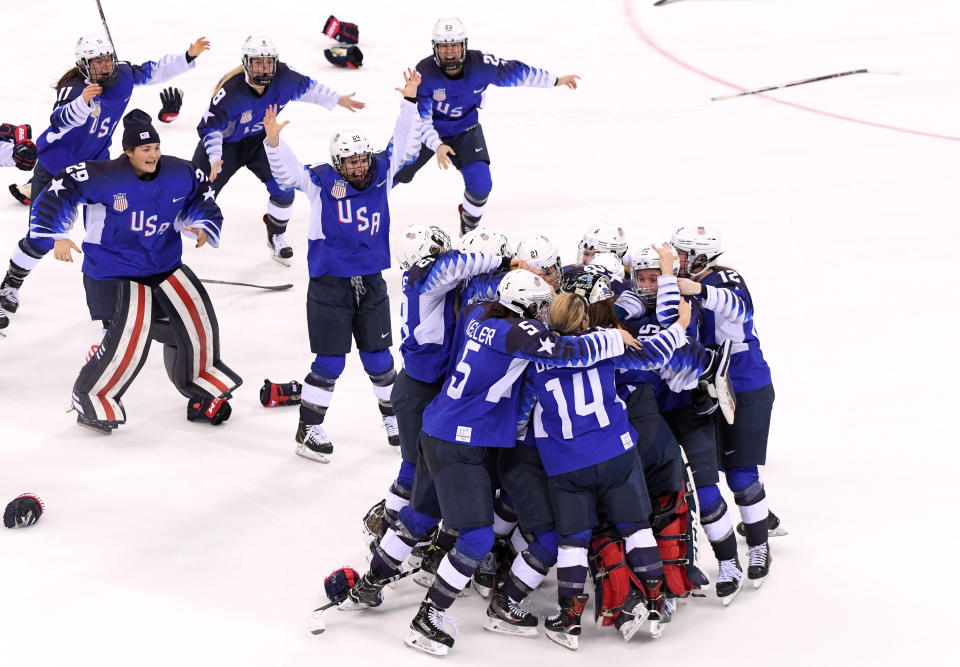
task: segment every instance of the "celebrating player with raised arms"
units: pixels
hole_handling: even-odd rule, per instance
[[[73,402],[80,423],[108,434],[127,419],[121,398],[145,362],[152,338],[163,342],[167,372],[177,389],[188,398],[187,418],[221,423],[231,414],[226,399],[242,380],[219,360],[219,328],[211,301],[198,278],[182,262],[181,233],[197,240],[197,245],[219,246],[222,216],[205,175],[186,160],[161,155],[159,137],[147,113],[135,108],[124,117],[123,155],[112,160],[77,163],[56,174],[34,203],[30,237],[52,243],[56,259],[72,263],[72,251],[79,250],[69,237],[78,206],[84,204],[83,277],[91,319],[103,321],[106,331],[102,342],[80,372],[73,389]]]
[[[763,483],[759,476],[758,466],[765,464],[771,413],[775,395],[769,367],[764,358],[754,326],[754,307],[751,295],[742,276],[731,268],[718,265],[718,258],[723,252],[720,235],[714,228],[685,226],[674,231],[671,243],[679,252],[680,268],[679,289],[682,295],[697,295],[704,310],[700,327],[704,344],[731,342],[730,381],[737,395],[736,418],[732,424],[721,422],[719,429],[719,461],[740,512],[748,549],[747,578],[758,588],[769,572],[771,558],[768,541],[768,531],[778,532],[779,519],[769,511]],[[733,597],[740,590],[743,574],[734,543],[733,553],[721,560],[717,586],[718,595]],[[732,530],[728,539],[733,540]]]
[[[75,48],[75,66],[66,72],[55,85],[57,95],[49,127],[37,137],[38,160],[31,183],[31,191],[34,201],[47,186],[55,174],[71,165],[83,162],[108,159],[113,132],[125,111],[134,87],[161,83],[192,68],[197,57],[209,48],[209,43],[203,36],[193,43],[186,52],[163,56],[159,61],[148,61],[138,65],[118,60],[111,44],[104,38],[95,35],[80,37]],[[20,240],[11,258],[8,270],[0,286],[0,305],[9,312],[15,312],[19,306],[19,289],[26,277],[53,246],[49,239],[28,235]]]
[[[198,126],[200,140],[193,158],[194,163],[207,172],[217,194],[241,167],[246,167],[266,186],[269,196],[263,220],[267,231],[267,243],[272,251],[272,257],[288,267],[294,252],[285,236],[295,192],[281,186],[273,175],[263,147],[264,131],[263,117],[268,107],[276,105],[278,112],[292,101],[310,102],[332,110],[338,105],[352,111],[364,108],[364,103],[353,99],[353,94],[341,95],[328,87],[296,71],[280,60],[277,48],[267,36],[249,36],[242,45],[242,65],[227,73],[216,86],[211,101]]]
[[[461,172],[465,187],[463,201],[459,207],[460,235],[475,228],[484,212],[491,189],[490,158],[478,117],[478,109],[483,106],[485,92],[488,86],[510,87],[515,86],[550,87],[564,85],[575,90],[579,76],[573,75],[558,76],[515,60],[506,60],[480,51],[467,49],[468,36],[465,26],[459,18],[441,18],[435,24],[432,35],[433,55],[420,61],[416,69],[424,79],[417,92],[419,114],[423,120],[422,133],[423,147],[416,162],[404,168],[396,177],[399,182],[410,182],[416,173],[436,153],[439,166],[446,169],[452,164]]]
[[[311,350],[316,356],[303,386],[299,425],[296,437],[298,455],[326,463],[334,448],[322,425],[353,338],[357,344],[363,367],[370,377],[391,446],[399,444],[396,419],[390,398],[396,374],[391,353],[392,337],[388,295],[381,271],[390,267],[389,233],[390,217],[388,198],[397,170],[413,156],[406,153],[406,147],[414,145],[419,127],[414,95],[421,77],[412,70],[404,74],[405,86],[397,89],[404,97],[391,142],[384,151],[374,152],[363,133],[352,130],[339,131],[330,140],[331,164],[302,165],[290,147],[279,139],[279,134],[289,121],[277,124],[278,106],[268,106],[263,121],[266,137],[263,142],[273,175],[282,187],[303,191],[311,205],[307,262],[311,279],[307,294],[307,316]]]

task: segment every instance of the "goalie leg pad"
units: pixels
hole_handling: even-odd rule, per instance
[[[690,542],[690,510],[684,494],[666,494],[654,499],[655,512],[654,531],[656,540],[663,562],[668,596],[677,597],[687,597],[692,590],[700,588],[689,579],[688,568],[693,552]]]
[[[592,540],[589,561],[591,574],[595,585],[595,620],[602,626],[612,626],[620,614],[621,608],[630,593],[631,585],[640,588],[640,581],[627,565],[626,556],[625,541],[621,538],[608,535],[599,535]]]
[[[146,285],[132,281],[118,281],[117,304],[109,326],[97,352],[82,368],[73,388],[73,404],[80,414],[89,420],[118,424],[125,422],[125,413],[120,398],[141,369],[147,358],[152,324],[152,293]]]
[[[180,393],[190,399],[219,398],[226,397],[242,383],[242,379],[220,360],[218,323],[209,296],[197,277],[188,267],[182,265],[154,289],[154,295],[160,307],[169,318],[170,326],[177,343],[174,373],[174,383]]]

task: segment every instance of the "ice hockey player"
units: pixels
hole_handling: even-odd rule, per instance
[[[31,196],[35,199],[47,187],[54,175],[69,166],[83,162],[108,159],[113,133],[125,110],[135,86],[158,84],[185,72],[195,66],[195,59],[209,48],[209,43],[203,36],[191,44],[186,52],[164,56],[158,61],[148,61],[138,65],[118,60],[112,47],[105,38],[93,35],[79,38],[75,48],[75,65],[64,74],[55,85],[57,93],[49,127],[37,136],[38,159],[30,185]],[[0,284],[0,305],[10,313],[16,312],[19,306],[19,290],[27,276],[52,247],[52,243],[28,234],[20,240],[10,260],[9,268]]]
[[[182,262],[181,233],[197,240],[197,245],[219,246],[222,216],[205,174],[186,160],[160,154],[160,139],[147,113],[135,108],[124,117],[123,155],[113,160],[79,163],[57,173],[34,203],[30,238],[52,243],[55,259],[72,263],[72,251],[81,251],[68,237],[79,205],[84,204],[83,280],[91,319],[103,321],[106,332],[98,348],[82,368],[73,389],[73,405],[78,413],[78,423],[108,434],[127,419],[120,399],[145,363],[152,338],[164,343],[164,359],[168,374],[178,391],[187,397],[187,418],[219,424],[231,414],[226,399],[242,380],[220,360],[218,323],[211,301],[199,279]]]
[[[446,375],[455,330],[457,289],[461,281],[498,269],[523,268],[521,263],[512,259],[512,253],[498,234],[480,228],[461,238],[474,252],[454,250],[449,235],[439,227],[422,224],[408,226],[397,238],[395,251],[402,274],[401,329],[400,351],[403,359],[403,368],[397,375],[391,394],[391,402],[396,413],[402,460],[399,473],[388,492],[381,510],[367,514],[365,530],[373,539],[380,539],[388,524],[396,521],[399,511],[409,503],[417,460],[423,411],[439,392]],[[487,238],[474,238],[479,233]]]
[[[764,485],[759,476],[758,466],[765,464],[768,437],[774,394],[770,370],[764,358],[754,326],[754,305],[745,281],[739,272],[717,263],[723,249],[719,232],[707,226],[684,226],[674,232],[671,242],[679,253],[680,267],[679,289],[682,295],[698,297],[704,311],[700,327],[704,344],[732,342],[729,372],[732,386],[737,395],[736,418],[732,424],[721,421],[719,428],[719,463],[741,514],[748,550],[747,577],[757,589],[769,573],[771,558],[768,539],[769,525],[780,522],[768,509]],[[730,597],[740,589],[743,573],[735,550],[731,558],[721,560],[717,586],[718,596],[724,589]]]
[[[290,147],[279,139],[279,134],[289,121],[277,124],[278,106],[268,106],[263,121],[266,137],[263,142],[274,178],[281,187],[302,190],[311,204],[307,261],[310,279],[307,295],[307,320],[311,350],[316,357],[304,381],[297,434],[297,454],[326,464],[334,447],[322,424],[354,338],[364,369],[370,377],[390,445],[399,445],[397,421],[390,397],[396,375],[391,351],[392,337],[388,292],[380,272],[390,267],[389,233],[390,223],[389,196],[397,170],[413,156],[406,153],[407,146],[415,145],[419,126],[414,96],[420,77],[413,69],[404,74],[405,87],[395,89],[404,97],[391,142],[383,152],[374,152],[364,134],[354,130],[341,130],[330,139],[331,162],[303,167]]]
[[[537,318],[546,318],[553,292],[542,278],[523,269],[510,271],[501,282],[497,303],[479,303],[463,309],[458,322],[451,360],[452,371],[437,396],[424,411],[420,453],[410,505],[401,510],[398,523],[388,529],[375,552],[370,568],[350,593],[340,608],[360,608],[381,605],[383,580],[396,572],[418,541],[430,532],[442,517],[446,528],[460,531],[452,550],[443,557],[427,596],[412,623],[407,645],[437,655],[445,655],[454,642],[445,625],[449,618],[446,611],[468,583],[494,542],[493,490],[487,465],[501,447],[514,447],[520,396],[519,385],[528,362],[533,361],[548,365],[581,366],[624,353],[624,345],[637,343],[626,331],[606,331],[565,338],[550,332]],[[634,354],[639,363],[662,363],[661,353],[653,344]],[[665,335],[662,341],[668,351],[673,348]]]
[[[562,271],[562,265],[557,248],[551,240],[543,235],[538,235],[522,240],[517,246],[516,257],[526,262],[531,270],[539,272],[554,291],[559,290]]]
[[[276,105],[278,112],[292,101],[314,103],[331,110],[338,106],[354,111],[364,108],[365,103],[353,99],[353,95],[340,95],[332,89],[293,69],[279,59],[279,53],[273,42],[264,35],[248,36],[241,48],[242,65],[227,73],[215,87],[209,106],[197,127],[200,140],[193,156],[193,162],[207,173],[217,194],[241,167],[245,167],[266,185],[269,196],[263,220],[272,257],[283,265],[290,266],[293,250],[285,236],[295,192],[281,186],[272,173],[263,147],[264,133],[263,117],[268,107]]]
[[[574,90],[577,86],[578,75],[557,76],[515,60],[505,60],[490,54],[467,48],[468,38],[465,26],[459,18],[440,18],[434,26],[432,36],[433,54],[418,63],[417,70],[424,79],[417,92],[419,114],[423,120],[422,131],[423,147],[416,162],[403,169],[396,177],[399,182],[410,182],[418,170],[426,164],[436,152],[439,167],[446,169],[452,164],[461,172],[465,187],[463,201],[459,207],[460,235],[475,228],[484,212],[491,189],[490,158],[477,111],[483,104],[486,88],[491,85],[502,87],[522,86],[541,87],[566,86]]]

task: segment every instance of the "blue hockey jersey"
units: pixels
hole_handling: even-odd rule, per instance
[[[729,268],[709,273],[702,281],[703,291],[700,295],[704,310],[701,328],[702,339],[705,345],[724,343],[727,339],[732,341],[729,374],[734,391],[738,393],[754,390],[772,384],[770,369],[764,359],[754,325],[754,310],[752,298],[741,275]]]
[[[327,275],[348,277],[378,273],[390,266],[389,236],[390,220],[388,194],[394,185],[394,176],[402,166],[417,157],[407,149],[418,143],[410,138],[420,129],[415,104],[404,100],[393,134],[393,138],[385,151],[376,154],[374,162],[375,176],[369,186],[358,191],[329,164],[301,165],[292,149],[282,139],[275,149],[264,143],[273,175],[283,188],[297,188],[306,194],[311,204],[308,240],[308,265],[311,278]]]
[[[238,142],[245,138],[264,134],[263,119],[268,106],[277,104],[279,113],[290,101],[310,102],[332,110],[339,101],[339,94],[326,86],[292,69],[283,62],[277,62],[275,79],[258,95],[246,82],[244,69],[240,67],[228,74],[217,89],[197,128],[211,164],[222,158],[222,143]]]
[[[53,175],[74,164],[108,159],[113,133],[125,113],[134,87],[162,83],[192,68],[195,60],[184,53],[163,56],[159,61],[148,61],[137,66],[125,61],[117,64],[117,81],[104,89],[102,95],[92,99],[89,106],[80,95],[88,83],[79,74],[60,85],[57,90],[57,98],[50,120],[50,126],[37,137],[38,159],[40,164]]]
[[[183,231],[187,227],[205,230],[210,246],[218,246],[223,216],[214,199],[215,195],[205,175],[188,161],[170,156],[161,156],[155,178],[142,181],[135,173],[125,154],[112,160],[76,164],[56,174],[48,188],[39,194],[31,213],[30,238],[68,239],[79,204],[85,204],[84,219],[86,233],[83,245],[83,272],[96,280],[144,277],[172,270],[181,264],[181,232],[195,239],[196,232]]]
[[[479,273],[485,273],[500,265],[503,259],[498,255],[465,254],[453,249],[436,258],[426,258],[418,262],[402,275],[401,318],[401,343],[400,348],[406,374],[424,383],[435,383],[443,379],[449,360],[456,322],[455,306],[456,288],[461,281]]]
[[[482,107],[485,90],[489,86],[510,87],[515,86],[554,87],[558,78],[545,70],[535,68],[518,61],[501,59],[493,55],[475,50],[468,50],[462,70],[456,78],[446,75],[431,56],[420,61],[415,69],[423,76],[417,92],[419,114],[422,119],[422,142],[431,150],[435,151],[443,143],[441,138],[457,135],[478,123],[478,108]]]

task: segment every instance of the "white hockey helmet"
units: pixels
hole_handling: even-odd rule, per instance
[[[659,256],[652,246],[648,245],[632,255],[631,260],[631,273],[634,292],[642,302],[651,305],[655,303],[658,291],[657,283],[653,280],[648,284],[641,284],[641,271],[652,269],[662,273]],[[675,276],[679,274],[680,264],[676,249],[670,246],[673,256],[672,272]]]
[[[612,252],[600,252],[593,256],[591,263],[587,266],[596,266],[604,268],[611,274],[611,278],[621,280],[625,279],[625,271],[623,262],[620,256]]]
[[[479,226],[458,239],[456,249],[465,253],[482,253],[512,258],[514,254],[510,246],[508,238],[503,234],[484,226]]]
[[[497,289],[497,298],[499,303],[522,317],[539,319],[546,322],[550,304],[553,298],[553,291],[548,283],[544,279],[529,271],[522,269],[516,269],[508,272],[501,280]]]
[[[272,83],[277,71],[278,51],[271,39],[263,35],[254,35],[247,37],[242,46],[242,62],[248,82],[258,86],[266,86]],[[273,60],[272,70],[268,74],[262,73],[255,76],[252,73],[252,60],[266,57]]]
[[[593,253],[604,252],[611,252],[622,258],[627,250],[628,246],[623,228],[611,223],[598,223],[590,227],[584,234],[578,246],[577,265],[585,264],[585,256],[588,260]]]
[[[717,260],[722,253],[722,241],[719,233],[716,229],[706,226],[682,226],[673,233],[670,243],[679,252],[684,252],[687,256],[681,260],[681,275],[688,275],[692,278],[698,277],[708,269],[716,265]]]
[[[374,165],[373,152],[365,135],[357,130],[339,130],[331,137],[330,148],[331,161],[337,172],[357,189],[364,189],[369,185],[374,176]],[[356,155],[365,155],[368,159],[368,168],[363,178],[359,180],[355,179],[351,180],[343,171],[343,160]]]
[[[451,249],[452,245],[450,237],[444,230],[437,226],[422,224],[415,224],[408,227],[402,232],[395,245],[395,250],[399,266],[403,271],[407,271],[417,262],[425,258],[439,255]]]
[[[88,81],[107,87],[116,81],[118,74],[118,61],[114,50],[106,38],[96,35],[85,35],[78,40],[75,46],[75,62],[82,76]],[[105,75],[90,71],[90,61],[103,56],[111,56],[113,66],[111,72]]]
[[[559,280],[562,269],[562,264],[555,245],[546,236],[539,235],[522,240],[518,245],[515,257],[526,262],[531,269],[541,270],[549,283],[555,287],[559,286]]]
[[[435,62],[442,70],[455,71],[461,68],[466,58],[468,38],[466,27],[460,19],[455,17],[441,18],[435,23],[432,33],[432,43]],[[452,44],[461,43],[461,55],[458,61],[440,59],[438,44]]]

